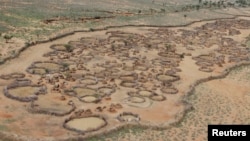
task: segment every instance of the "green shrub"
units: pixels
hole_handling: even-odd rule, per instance
[[[73,50],[73,46],[72,46],[68,44],[64,45],[64,46],[68,52],[72,52]]]
[[[6,41],[7,44],[9,41],[10,40],[14,37],[11,35],[6,34],[5,36],[4,34],[4,38]]]

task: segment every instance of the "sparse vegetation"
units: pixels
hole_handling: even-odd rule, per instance
[[[167,44],[165,45],[166,51],[169,51],[170,50],[172,46],[169,44]]]
[[[2,37],[5,39],[5,43],[9,43],[9,39],[10,41],[13,37],[14,36],[10,35],[7,34]]]
[[[249,15],[249,0],[232,0],[228,1],[218,0],[192,0],[184,2],[180,0],[171,1],[161,0],[128,0],[124,1],[92,0],[83,2],[79,0],[33,0],[7,1],[0,1],[0,19],[0,51],[1,63],[6,63],[0,66],[0,87],[2,91],[0,113],[0,139],[10,134],[15,134],[22,139],[36,140],[36,136],[43,140],[54,138],[56,140],[71,138],[78,141],[82,137],[87,140],[117,140],[121,141],[134,140],[174,140],[178,141],[202,139],[206,141],[206,125],[216,123],[248,123],[248,112],[246,108],[250,106],[246,101],[245,94],[248,90],[249,74],[249,66],[242,67],[249,63],[250,36],[246,38],[244,33],[249,33],[249,18],[243,15]],[[228,77],[224,78],[232,66],[241,66],[230,72]],[[102,136],[88,137],[100,133],[106,133]],[[183,97],[186,102],[180,102]],[[203,21],[203,20],[215,19],[211,21]],[[241,17],[233,18],[237,15]]]
[[[64,46],[68,52],[72,52],[73,50],[73,46],[72,46],[68,44],[64,45]]]
[[[69,65],[70,64],[64,63],[62,65],[64,69],[67,69]]]

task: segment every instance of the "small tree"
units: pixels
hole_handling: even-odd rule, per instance
[[[208,2],[206,1],[202,4],[206,6],[208,5]]]
[[[45,68],[45,73],[48,74],[50,72],[49,69]]]
[[[128,43],[125,39],[124,44],[126,47],[128,44]]]
[[[150,48],[153,46],[150,44],[148,44],[147,47]]]
[[[69,65],[70,64],[64,63],[62,65],[64,69],[67,69]]]
[[[111,50],[114,51],[115,51],[115,45],[113,43],[111,46]]]
[[[14,37],[11,35],[4,35],[4,39],[6,40],[6,43],[9,43],[9,39],[10,40]]]
[[[196,5],[196,10],[199,10],[200,9],[200,5]]]
[[[67,44],[65,45],[64,46],[68,52],[72,52],[73,51],[73,47],[71,45]]]
[[[171,45],[170,44],[166,44],[165,47],[168,52],[171,48]]]
[[[185,13],[184,16],[185,20],[187,16]]]
[[[185,54],[183,52],[181,55],[180,53],[180,58],[182,58],[182,60],[185,56]]]

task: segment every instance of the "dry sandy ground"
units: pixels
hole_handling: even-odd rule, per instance
[[[197,130],[197,132],[189,132],[190,128],[197,129],[206,127],[207,119],[214,119],[215,122],[232,122],[231,118],[235,118],[235,122],[245,121],[246,116],[248,111],[241,110],[243,117],[238,118],[236,112],[234,104],[240,102],[244,105],[237,105],[242,108],[246,107],[249,102],[243,100],[249,100],[249,96],[244,93],[250,92],[245,82],[240,85],[243,88],[241,94],[238,89],[235,84],[239,85],[239,82],[237,82],[225,79],[206,83],[204,87],[200,88],[202,85],[197,88],[197,92],[200,90],[207,92],[199,94],[203,95],[198,101],[206,100],[202,103],[191,103],[199,105],[194,105],[194,108],[200,111],[192,116],[192,113],[188,114],[187,118],[200,118],[192,120],[189,127],[179,130],[179,127],[174,127],[174,129],[159,132],[155,131],[147,130],[136,139],[144,138],[146,134],[148,139],[153,136],[152,140],[157,140],[162,136],[157,136],[158,133],[165,135],[160,139],[164,140],[168,137],[178,135],[178,136],[172,138],[180,138],[184,139],[186,134],[191,136],[190,141],[194,135],[194,140],[200,140],[204,139],[203,134],[199,134],[199,132],[206,132],[202,130]],[[141,118],[140,124],[158,126],[166,126],[178,120],[179,120],[176,115],[182,114],[185,107],[181,102],[182,98],[187,92],[192,84],[199,79],[221,74],[224,70],[226,68],[234,65],[236,63],[228,63],[228,62],[221,67],[215,66],[213,67],[214,71],[210,73],[199,71],[199,67],[195,63],[191,56],[186,56],[180,63],[178,68],[182,71],[177,73],[181,78],[181,80],[173,83],[179,91],[177,95],[167,95],[167,100],[160,102],[155,102],[145,109],[141,108],[132,107],[126,104],[122,103],[124,99],[128,97],[125,93],[129,90],[125,88],[118,89],[111,97],[113,101],[106,101],[104,100],[99,104],[106,107],[112,103],[121,103],[123,104],[123,108],[116,113],[110,113],[106,111],[102,113],[108,120],[109,124],[104,128],[92,134],[96,134],[116,127],[122,124],[115,118],[122,112],[127,111],[138,114]],[[80,136],[79,134],[67,130],[62,127],[64,120],[70,116],[58,117],[46,115],[29,113],[27,109],[30,103],[24,103],[15,101],[4,96],[1,90],[0,103],[1,101],[0,110],[0,129],[4,132],[8,132],[29,138],[32,140],[35,138],[41,138],[45,140],[52,140],[60,138],[66,138]],[[70,41],[75,41],[83,37],[107,38],[106,31],[97,31],[99,32],[85,33],[78,33],[55,41],[33,46],[23,52],[19,57],[9,61],[0,66],[0,74],[7,74],[15,72],[21,72],[25,73],[27,78],[35,82],[39,79],[39,76],[29,74],[24,70],[36,61],[44,61],[49,59],[42,55],[50,51],[51,51],[50,46],[54,44],[66,44]],[[190,51],[183,48],[177,48],[177,53],[188,53],[192,52],[193,57],[203,54],[213,53],[216,47],[204,48],[194,46],[195,51]],[[110,29],[110,31],[124,31],[143,35],[148,33],[148,29],[153,30],[158,28],[141,28],[125,27],[127,28],[114,29]],[[86,105],[73,97],[66,96],[66,100],[72,100],[77,106],[77,110],[84,108],[86,108],[94,110],[98,105],[92,103]],[[245,41],[245,37],[249,35],[250,31],[249,29],[240,29],[241,34],[231,37],[236,41],[241,43]],[[145,55],[149,58],[153,58],[158,54],[154,49],[151,53],[140,52],[140,55]],[[217,115],[219,111],[218,107],[212,107],[218,102],[223,105],[220,106],[223,117],[219,118],[210,115]],[[12,81],[0,80],[0,89],[2,90]],[[224,106],[230,102],[233,102],[232,107]],[[176,32],[182,28],[173,28],[172,30]],[[234,93],[240,93],[242,97],[239,95],[235,96]],[[227,87],[228,85],[232,86],[230,91]],[[184,126],[185,121],[179,126]],[[209,104],[212,108],[207,109]],[[153,40],[157,43],[157,38]],[[160,93],[158,88],[156,93]],[[51,98],[55,98],[53,94]],[[236,97],[239,101],[235,101]],[[87,65],[92,65],[93,62]],[[241,98],[246,95],[244,99]],[[204,24],[207,22],[201,22]],[[191,24],[190,28],[193,28]],[[195,125],[192,125],[193,121]],[[128,140],[127,138],[123,140]]]
[[[136,131],[134,133],[132,129],[125,133],[119,132],[108,138],[107,141],[115,140],[124,141],[130,140],[139,141],[192,141],[207,141],[207,124],[250,124],[250,118],[249,120],[250,110],[249,111],[250,103],[250,66],[243,67],[237,68],[230,73],[226,78],[218,80],[213,80],[202,84],[196,87],[195,93],[189,97],[188,101],[193,105],[194,108],[195,109],[188,113],[182,122],[176,126],[170,128],[166,130],[158,131],[149,129]]]

